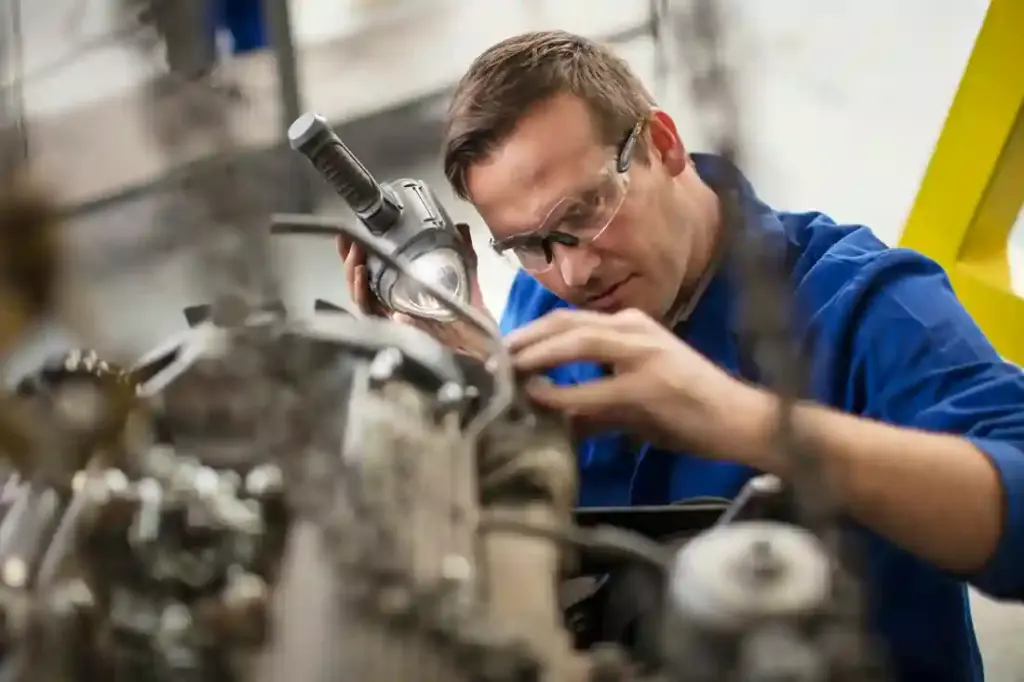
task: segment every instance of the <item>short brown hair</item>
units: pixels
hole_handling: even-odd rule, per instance
[[[562,31],[544,31],[523,34],[501,41],[484,52],[474,61],[458,84],[448,110],[444,130],[444,170],[455,193],[463,199],[468,198],[466,175],[471,165],[485,158],[512,133],[524,114],[537,105],[561,94],[573,95],[585,103],[604,142],[611,145],[620,143],[639,118],[647,116],[654,103],[653,98],[625,61],[607,47],[589,39]]]

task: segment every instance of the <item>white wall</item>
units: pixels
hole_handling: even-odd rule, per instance
[[[840,219],[869,223],[888,242],[896,241],[987,6],[987,0],[864,0],[856,2],[805,0],[733,3],[742,39],[737,58],[746,97],[744,107],[748,138],[746,167],[765,197],[783,207],[823,209]],[[117,0],[64,0],[24,2],[25,72],[35,75],[26,84],[26,105],[31,116],[55,117],[138,86],[149,70],[124,43],[83,51],[77,48],[113,31],[124,21],[116,15]],[[297,43],[307,47],[358,34],[371,24],[393,21],[413,7],[434,3],[475,34],[482,22],[508,22],[500,14],[461,9],[480,7],[474,0],[292,0]],[[692,139],[700,141],[699,123],[676,82],[664,95]],[[640,42],[624,50],[640,72],[651,78],[654,51]],[[1015,233],[1013,265],[1019,289],[1024,290],[1024,226]],[[567,8],[557,0],[532,0],[522,12],[562,17]],[[589,11],[615,11],[627,2],[634,11],[647,0],[621,0],[610,5],[595,3]]]
[[[150,70],[139,58],[133,47],[124,41],[109,39],[126,25],[126,18],[119,10],[123,0],[22,0],[25,43],[25,71],[31,75],[26,84],[26,108],[30,116],[53,116],[116,95],[145,82]],[[410,0],[291,0],[296,43],[310,46],[353,34],[370,22],[388,21],[410,7]]]
[[[987,8],[987,0],[865,0],[847,3],[812,0],[773,0],[769,2],[742,2],[735,7],[739,37],[735,64],[739,75],[746,135],[744,168],[762,196],[777,208],[823,210],[841,221],[869,224],[889,244],[897,243]],[[677,75],[658,92],[667,109],[673,113],[691,149],[700,149],[703,143],[699,112],[691,105],[684,80]],[[621,50],[639,73],[653,83],[654,51],[647,41],[637,41]],[[509,275],[497,262],[485,274],[487,301],[500,310]],[[1011,258],[1018,292],[1024,293],[1024,221],[1018,221]]]

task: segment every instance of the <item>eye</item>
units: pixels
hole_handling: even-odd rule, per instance
[[[590,217],[590,211],[580,209],[566,213],[562,218],[560,222],[561,229],[568,231],[574,230],[586,225]]]
[[[600,210],[602,203],[601,199],[596,195],[578,203],[564,213],[559,221],[561,228],[570,231],[585,228],[593,219]]]

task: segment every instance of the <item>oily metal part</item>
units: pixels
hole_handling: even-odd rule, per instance
[[[553,422],[545,428],[528,408],[520,417],[494,423],[483,435],[463,429],[457,408],[462,402],[458,383],[446,382],[432,396],[402,375],[407,359],[399,346],[380,350],[370,361],[347,362],[337,369],[343,376],[295,377],[302,390],[308,441],[295,443],[285,432],[273,440],[290,442],[301,465],[287,477],[301,515],[313,524],[314,555],[293,561],[303,542],[292,545],[284,565],[299,573],[319,567],[329,573],[322,607],[307,613],[324,617],[322,632],[335,633],[326,649],[310,652],[311,639],[295,644],[288,621],[302,614],[298,600],[282,600],[263,669],[275,677],[294,676],[296,658],[304,660],[311,674],[342,674],[370,680],[551,680],[586,680],[586,659],[571,653],[571,642],[561,622],[556,586],[564,548],[556,538],[499,529],[480,535],[480,515],[496,512],[525,524],[556,528],[568,525],[575,487],[573,453],[563,424]],[[256,216],[246,210],[252,189],[224,171],[228,161],[201,165],[190,179],[190,202],[204,209],[195,223],[218,234],[220,244],[205,240],[215,270],[231,276],[216,283],[214,322],[229,324],[247,316],[252,306],[274,289],[274,278],[261,241],[267,225],[259,225],[260,238],[247,231]],[[170,152],[178,152],[199,134],[222,144],[231,137],[228,110],[235,102],[214,84],[203,36],[166,23],[190,20],[181,9],[175,18],[152,11],[150,17],[166,42],[194,40],[193,48],[168,49],[184,67],[166,83],[170,100],[154,99],[158,136]],[[278,336],[270,325],[255,346],[273,356]],[[286,573],[278,598],[302,588]],[[478,461],[492,461],[487,478],[477,481]],[[315,429],[331,423],[345,424],[343,434]],[[340,420],[328,412],[340,404],[348,407]],[[290,356],[286,363],[301,370],[303,363]],[[513,452],[501,444],[510,442],[523,446]],[[334,439],[342,437],[340,462]],[[224,160],[234,151],[222,148]]]

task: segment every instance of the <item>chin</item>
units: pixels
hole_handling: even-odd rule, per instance
[[[651,307],[644,297],[638,295],[638,280],[633,280],[625,284],[620,292],[607,301],[587,302],[580,306],[589,310],[610,314],[631,309],[636,309],[651,315]]]

